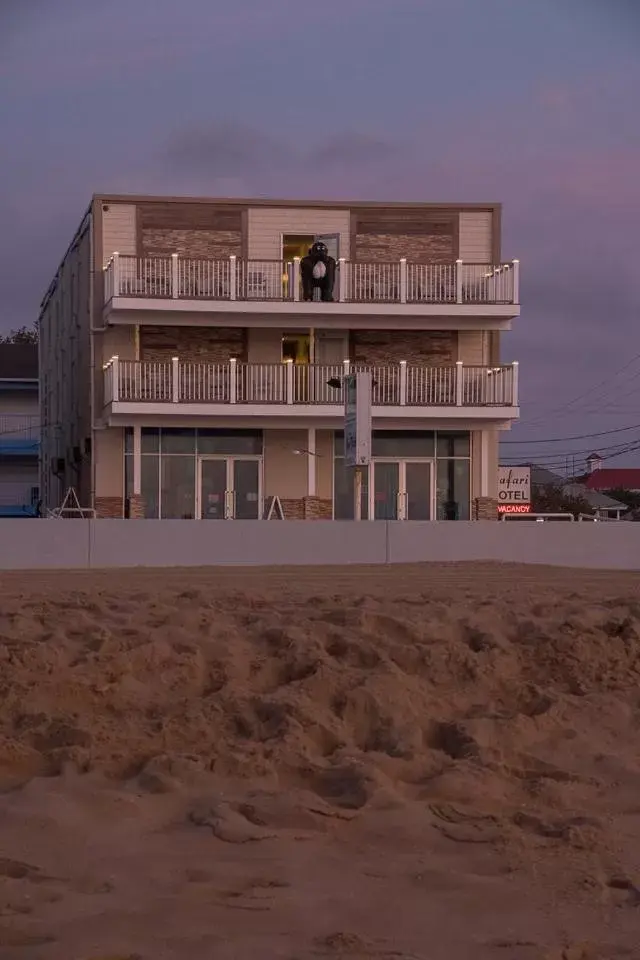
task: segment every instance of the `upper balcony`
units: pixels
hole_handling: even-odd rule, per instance
[[[0,414],[0,455],[21,456],[38,456],[40,435],[40,419],[38,415],[18,414]]]
[[[346,374],[366,369],[372,372],[372,417],[379,421],[393,419],[412,420],[426,418],[480,420],[512,420],[518,418],[518,363],[494,367],[464,365],[460,362],[446,366],[415,365],[404,362],[387,366],[368,366],[346,362],[335,365],[279,363],[269,364],[243,363],[232,359],[229,363],[204,363],[182,362],[178,358],[168,361],[127,361],[114,357],[104,367],[104,401],[106,418],[124,422],[126,417],[176,416],[193,418],[212,417],[235,423],[241,418],[276,421],[285,425],[284,420],[317,419],[342,422],[344,415],[343,379]]]
[[[494,266],[462,262],[436,264],[412,263],[405,260],[390,263],[367,263],[338,260],[332,302],[302,302],[299,258],[291,262],[243,260],[232,256],[225,260],[198,260],[181,258],[177,254],[163,258],[142,258],[115,254],[104,271],[105,319],[111,323],[176,323],[175,314],[218,314],[223,325],[279,325],[303,322],[307,325],[371,327],[373,318],[394,318],[394,326],[425,328],[441,324],[443,318],[455,319],[457,329],[476,329],[482,319],[482,328],[509,329],[511,319],[519,314],[519,260]]]

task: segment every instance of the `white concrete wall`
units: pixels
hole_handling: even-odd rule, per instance
[[[0,569],[64,569],[124,567],[177,567],[231,565],[326,565],[369,564],[484,561],[510,562],[590,569],[640,570],[640,524],[622,522],[618,523],[449,522],[431,523],[319,521],[219,521],[212,536],[212,521],[150,520],[52,520],[0,519]]]

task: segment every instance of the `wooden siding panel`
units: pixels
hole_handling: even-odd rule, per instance
[[[103,267],[107,264],[115,252],[125,255],[135,256],[137,252],[137,229],[136,206],[132,204],[104,204],[102,210],[102,241]]]
[[[469,365],[485,365],[489,363],[489,347],[487,331],[477,330],[458,331],[458,360]]]
[[[469,263],[492,263],[492,211],[462,211],[459,216],[460,258]]]
[[[248,209],[248,258],[255,260],[279,260],[282,255],[282,234],[309,236],[321,234],[340,234],[340,256],[348,259],[350,242],[350,215],[348,210],[313,208],[288,208],[257,207]]]

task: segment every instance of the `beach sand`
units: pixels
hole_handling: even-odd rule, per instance
[[[640,575],[487,564],[453,564],[384,568],[2,573],[0,591],[0,960],[91,960],[135,957],[144,960],[341,960],[615,960],[640,956]]]

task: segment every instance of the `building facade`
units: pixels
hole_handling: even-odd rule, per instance
[[[35,344],[17,343],[1,343],[0,348],[0,517],[34,517],[38,514],[39,494],[39,468],[40,424],[38,394],[38,348]]]
[[[519,314],[519,261],[502,262],[500,246],[501,205],[381,204],[95,196],[41,305],[42,494],[46,508],[58,507],[68,487],[76,487],[82,506],[94,507],[99,517],[262,518],[276,496],[287,519],[353,518],[352,478],[343,457],[343,375],[363,369],[372,371],[372,462],[364,475],[362,519],[462,519],[496,516],[498,437],[518,416],[518,366],[500,362],[500,338]],[[301,260],[315,240],[321,240],[337,264],[332,300],[305,301],[301,290]]]

